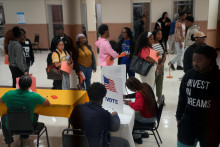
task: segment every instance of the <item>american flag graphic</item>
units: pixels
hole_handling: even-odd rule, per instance
[[[115,84],[113,80],[109,79],[104,76],[103,75],[104,79],[105,88],[110,90],[110,91],[118,93],[117,92],[115,86]]]

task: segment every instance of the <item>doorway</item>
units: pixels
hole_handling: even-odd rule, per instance
[[[56,37],[55,27],[59,25],[63,25],[63,14],[62,5],[47,5],[48,9],[48,17],[49,31],[50,43],[55,35]]]
[[[149,2],[145,2],[147,3],[133,3],[133,28],[134,26],[134,25],[139,18],[140,16],[144,14],[146,17],[146,21],[144,27],[146,32],[147,31],[151,31],[151,3]]]

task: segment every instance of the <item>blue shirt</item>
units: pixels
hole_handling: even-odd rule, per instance
[[[126,53],[130,54],[130,40],[126,41],[127,40],[123,40],[122,47],[122,52],[128,52]],[[126,66],[130,66],[131,58],[127,57],[122,57],[121,60],[120,64],[126,64]]]
[[[89,146],[92,147],[100,147],[100,143],[102,140],[102,147],[106,147],[109,146],[110,140],[110,136],[109,131],[116,131],[119,129],[120,125],[120,120],[117,114],[112,116],[108,111],[102,108],[102,106],[91,102],[86,102],[88,103],[77,105],[72,113],[70,118],[70,122],[72,125],[74,129],[80,129],[84,130],[88,139]]]
[[[171,24],[170,26],[170,30],[169,35],[170,35],[174,34],[176,21],[175,19]]]

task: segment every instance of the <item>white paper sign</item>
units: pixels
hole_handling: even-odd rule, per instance
[[[126,65],[122,64],[124,65],[109,66],[106,66],[102,67],[102,74],[103,74],[107,75],[105,74],[112,76],[119,77],[123,80],[122,81],[121,85],[123,89],[123,94],[126,94],[125,84],[126,80]]]
[[[17,20],[18,24],[25,24],[25,21],[24,12],[17,12]]]
[[[105,98],[103,100],[103,104],[102,104],[105,109],[110,111],[111,112],[115,111],[119,113],[123,113],[123,89],[121,85],[122,82],[122,78],[120,77],[111,76],[107,74],[101,74],[101,81],[105,86],[106,90],[107,88],[107,93]]]

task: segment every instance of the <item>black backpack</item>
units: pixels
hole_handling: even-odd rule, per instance
[[[55,51],[58,55],[59,59],[60,59],[60,55],[55,49],[54,51],[48,54],[47,61],[47,66],[48,66],[52,64],[52,55]],[[66,51],[64,49],[64,53],[67,55]]]

